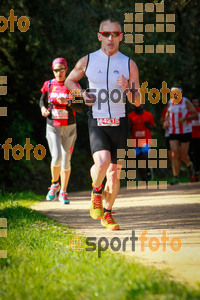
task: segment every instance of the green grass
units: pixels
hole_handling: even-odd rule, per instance
[[[40,300],[75,299],[110,299],[108,300],[126,299],[200,299],[200,290],[195,290],[185,285],[176,282],[170,279],[166,273],[158,271],[154,268],[146,267],[137,263],[131,258],[127,259],[119,254],[114,254],[108,251],[103,253],[101,258],[97,258],[97,252],[73,251],[70,247],[70,242],[76,235],[66,227],[61,225],[50,219],[40,213],[29,208],[34,202],[39,200],[40,196],[35,195],[31,193],[23,193],[19,194],[7,194],[3,196],[0,202],[0,218],[7,218],[8,224],[8,234],[7,238],[0,238],[0,249],[6,249],[8,253],[8,259],[0,258],[0,299],[8,300],[23,300],[36,299]]]

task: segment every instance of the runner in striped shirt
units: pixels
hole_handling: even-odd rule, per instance
[[[189,146],[191,138],[191,134],[192,130],[191,121],[197,117],[197,113],[195,108],[192,104],[187,98],[183,97],[179,103],[175,104],[177,97],[178,99],[178,94],[174,93],[173,98],[169,99],[171,100],[169,104],[168,110],[166,114],[166,118],[165,127],[169,129],[169,134],[170,146],[172,158],[172,168],[174,179],[171,183],[173,185],[178,183],[178,178],[181,166],[180,161],[184,162],[188,168],[189,177],[193,176],[193,167],[188,154]],[[171,91],[178,88],[182,94],[182,89],[179,87],[172,87]]]
[[[192,120],[192,137],[190,145],[190,151],[191,159],[194,165],[194,169],[195,173],[193,179],[192,177],[192,181],[199,181],[200,177],[200,110],[199,101],[198,97],[193,97],[191,100],[192,103],[196,109],[198,114],[198,118]]]

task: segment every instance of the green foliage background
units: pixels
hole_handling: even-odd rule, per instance
[[[45,136],[45,119],[41,117],[39,106],[40,90],[44,81],[52,78],[51,63],[54,58],[61,56],[68,60],[69,71],[73,68],[77,60],[90,52],[97,50],[100,46],[96,36],[101,20],[108,17],[114,17],[120,20],[123,28],[124,18],[124,13],[134,13],[134,5],[139,2],[148,3],[153,1],[146,1],[92,0],[81,2],[77,0],[72,1],[66,0],[33,1],[23,0],[0,0],[0,15],[7,18],[10,14],[10,9],[14,9],[15,17],[26,16],[30,19],[30,29],[24,33],[19,31],[15,21],[15,31],[10,33],[9,28],[4,32],[0,32],[0,76],[4,75],[8,76],[8,95],[0,97],[0,106],[6,106],[8,110],[8,117],[0,117],[1,127],[0,144],[4,144],[5,140],[10,137],[12,138],[12,146],[19,144],[24,146],[26,138],[30,138],[33,145],[42,144],[47,148],[47,156],[41,161],[37,161],[32,154],[30,162],[24,158],[18,161],[14,160],[10,152],[10,157],[8,161],[4,161],[3,149],[0,149],[0,188],[10,190],[32,189],[37,192],[46,192],[47,187],[50,183],[50,157]],[[199,47],[200,26],[198,24],[200,17],[200,5],[198,0],[187,1],[183,0],[167,0],[165,4],[165,13],[176,13],[176,33],[149,33],[144,35],[145,44],[176,44],[176,54],[134,54],[134,44],[121,43],[120,50],[131,58],[137,63],[140,74],[140,82],[148,81],[148,87],[160,89],[162,81],[166,81],[169,87],[175,84],[181,84],[184,90],[184,94],[189,98],[199,93],[199,68],[200,64]],[[69,187],[70,190],[79,190],[91,187],[89,169],[92,164],[89,143],[87,125],[87,111],[85,107],[83,113],[77,115],[78,131],[78,138],[72,160],[72,174]],[[147,99],[145,108],[153,113],[158,128],[153,132],[153,136],[159,140],[159,147],[164,146],[163,132],[159,124],[160,114],[164,107],[161,101],[156,105],[152,105]],[[144,23],[155,23],[155,14],[145,13],[144,18]],[[80,84],[85,88],[85,80],[83,79]]]

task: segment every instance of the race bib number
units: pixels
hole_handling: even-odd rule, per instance
[[[97,125],[100,126],[119,126],[120,124],[120,119],[118,118],[110,118],[112,119],[108,118],[98,118],[97,121]]]
[[[145,131],[136,131],[135,134],[136,137],[144,137],[145,135]]]
[[[68,111],[64,109],[52,109],[52,119],[68,119]]]

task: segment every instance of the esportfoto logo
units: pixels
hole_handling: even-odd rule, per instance
[[[98,238],[93,236],[85,238],[85,246],[86,244],[85,251],[88,252],[93,252],[97,251],[97,257],[101,259],[101,254],[106,251],[110,248],[113,252],[117,252],[121,250],[124,252],[127,251],[127,244],[130,240],[131,244],[131,252],[137,251],[136,242],[140,243],[138,244],[138,250],[145,253],[145,247],[149,247],[150,251],[155,252],[161,249],[164,253],[169,249],[177,253],[181,248],[182,245],[180,237],[174,237],[170,238],[167,234],[166,230],[162,230],[162,236],[159,238],[155,236],[148,238],[148,230],[144,230],[139,237],[135,235],[135,230],[132,230],[132,234],[130,237],[126,237],[122,239],[118,237],[114,237],[109,241],[107,237],[102,237]],[[84,249],[82,246],[84,245],[83,238],[79,237],[74,237],[70,243],[70,248],[74,251],[83,251]]]

